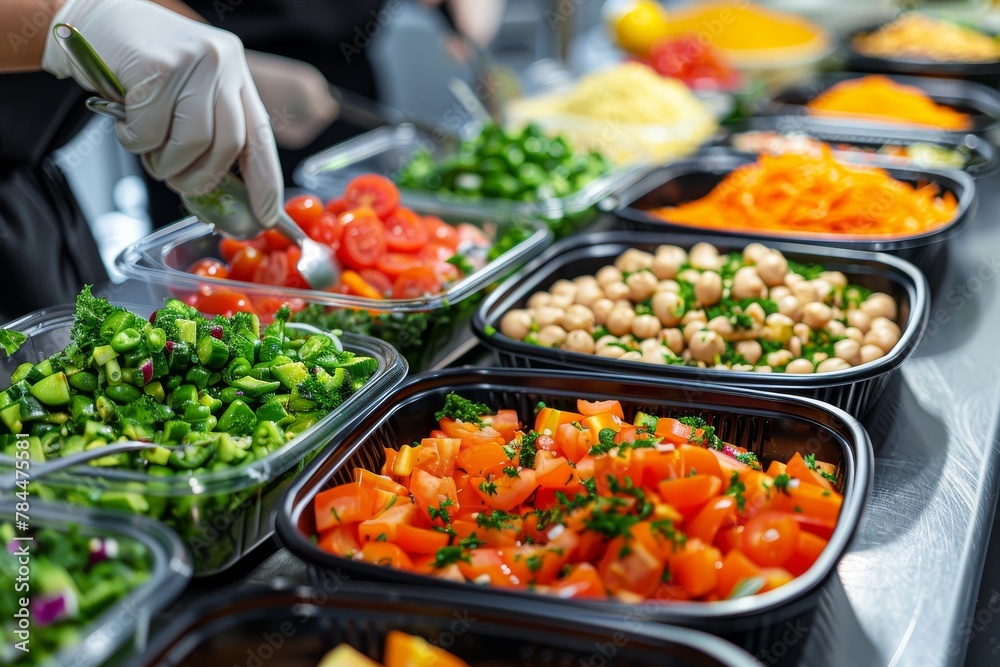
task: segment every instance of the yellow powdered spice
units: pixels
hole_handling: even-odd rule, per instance
[[[687,8],[671,12],[668,30],[672,34],[696,33],[711,41],[714,45],[738,59],[742,57],[754,57],[755,53],[775,50],[790,51],[804,55],[828,49],[828,41],[823,30],[800,16],[769,10],[750,3],[724,0],[719,2],[696,3]]]

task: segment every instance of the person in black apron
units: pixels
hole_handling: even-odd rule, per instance
[[[88,117],[82,103],[91,84],[54,39],[49,26],[64,22],[77,27],[124,86],[125,118],[116,123],[115,132],[127,150],[140,155],[146,170],[178,192],[199,194],[211,189],[236,161],[248,186],[255,215],[264,227],[274,224],[280,215],[282,184],[274,138],[268,118],[249,72],[241,43],[229,33],[211,28],[143,0],[66,0],[58,2],[31,0],[3,0],[0,4],[0,74],[0,109],[0,281],[0,317],[5,321],[33,310],[72,301],[84,284],[105,282],[107,275],[89,227],[63,176],[48,156],[82,128]]]
[[[0,322],[5,322],[42,307],[72,302],[83,284],[102,284],[108,277],[89,227],[62,173],[49,156],[77,133],[92,116],[82,104],[87,93],[72,81],[60,81],[45,73],[19,73],[0,76],[0,238],[0,272],[5,287],[0,290]]]

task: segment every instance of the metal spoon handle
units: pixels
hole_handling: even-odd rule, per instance
[[[81,452],[42,463],[36,463],[30,467],[30,479],[34,480],[102,457],[124,452],[151,449],[159,446],[155,443],[132,441],[114,443],[101,447]],[[17,486],[18,478],[15,472],[11,471],[9,475],[0,476],[0,492],[8,492],[14,490]]]

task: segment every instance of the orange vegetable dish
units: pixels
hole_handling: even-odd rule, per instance
[[[763,231],[778,234],[818,233],[857,236],[886,236],[901,237],[917,235],[945,225],[953,219],[957,210],[957,201],[951,192],[940,194],[936,185],[930,184],[917,187],[897,180],[880,168],[842,164],[835,160],[828,146],[824,146],[820,155],[789,153],[781,155],[761,155],[757,162],[735,169],[705,197],[673,207],[653,209],[650,213],[669,222],[717,229]]]
[[[384,667],[437,667],[469,667],[467,663],[441,648],[433,645],[424,638],[393,630],[389,632],[386,638],[382,663],[376,662],[348,644],[342,644],[325,655],[317,667]]]
[[[811,567],[824,549],[836,525],[842,502],[834,466],[795,453],[786,463],[772,462],[765,473],[752,453],[722,442],[701,418],[668,418],[639,413],[628,424],[619,401],[577,402],[576,411],[541,408],[530,429],[514,410],[490,410],[452,393],[436,417],[439,426],[419,442],[385,450],[385,461],[379,473],[356,468],[353,481],[320,492],[313,501],[320,548],[335,555],[449,580],[546,593],[563,598],[614,599],[627,602],[685,600],[713,601],[767,591],[788,583]]]
[[[873,75],[841,82],[831,87],[808,103],[806,107],[811,114],[817,115],[874,119],[885,122],[915,125],[958,131],[972,129],[971,117],[950,107],[938,104],[919,88],[898,83],[885,76]]]

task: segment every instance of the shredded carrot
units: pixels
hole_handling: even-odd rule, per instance
[[[919,88],[898,83],[885,76],[873,75],[837,83],[805,105],[811,114],[818,115],[844,117],[874,118],[886,122],[926,126],[950,130],[966,130],[972,127],[971,117],[950,107],[938,104]]]
[[[820,155],[789,153],[778,155],[762,155],[757,162],[734,170],[705,197],[678,206],[655,209],[649,212],[669,222],[707,228],[762,231],[780,234],[815,233],[858,236],[912,236],[943,226],[954,218],[958,203],[951,192],[940,194],[936,184],[914,186],[894,179],[883,169],[841,164],[834,159],[829,147],[825,145]]]

